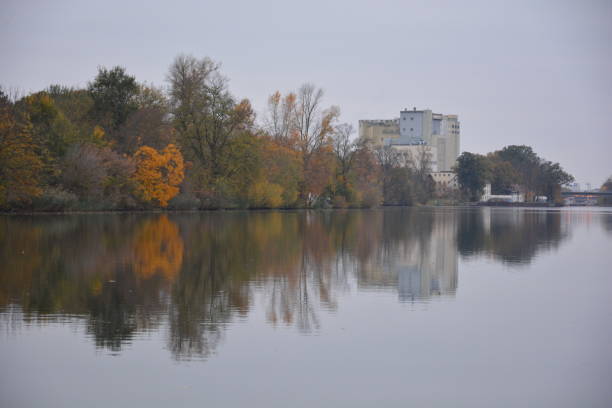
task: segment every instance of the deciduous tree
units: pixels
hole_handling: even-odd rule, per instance
[[[264,129],[276,142],[286,146],[295,144],[296,114],[296,95],[292,91],[283,97],[283,96],[277,91],[268,98],[268,109],[266,117],[264,119]]]
[[[139,87],[134,77],[126,74],[125,68],[117,66],[109,70],[103,67],[99,68],[98,73],[94,81],[89,84],[88,89],[90,95],[93,100],[93,104],[91,114],[93,118],[107,130],[111,132],[117,129],[125,122],[129,115],[137,109],[137,96]]]
[[[467,152],[463,152],[457,160],[457,163],[454,170],[457,174],[457,179],[461,189],[471,201],[478,201],[483,192],[486,183],[489,178],[489,168],[487,160],[484,156]]]
[[[236,162],[228,160],[232,142],[240,132],[252,128],[254,113],[248,100],[237,102],[227,89],[227,81],[220,73],[218,64],[207,58],[199,60],[193,57],[181,55],[175,59],[169,70],[170,94],[175,126],[178,132],[179,142],[188,155],[189,159],[194,161],[206,188],[211,189],[214,193],[221,182],[235,171]]]
[[[27,117],[19,114],[7,96],[0,89],[0,208],[7,208],[9,204],[16,205],[28,205],[33,198],[41,195],[40,180],[43,164],[36,152],[36,148],[32,136],[32,127]]]
[[[136,171],[134,178],[138,184],[137,191],[142,198],[147,201],[155,201],[162,207],[166,207],[170,199],[177,195],[179,191],[178,187],[184,178],[184,164],[182,155],[178,148],[174,145],[170,144],[160,152],[150,147],[146,146],[141,147],[136,153],[134,157],[136,161]]]

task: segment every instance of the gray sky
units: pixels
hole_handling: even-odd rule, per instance
[[[560,163],[578,179],[599,186],[612,172],[612,1],[383,1],[196,1],[74,1],[55,1],[0,0],[0,85],[28,92],[39,90],[53,83],[84,86],[96,75],[98,66],[122,65],[139,80],[165,86],[166,69],[179,52],[201,57],[208,56],[223,63],[223,71],[230,79],[230,88],[237,97],[248,97],[259,112],[263,110],[267,96],[277,89],[282,92],[298,88],[303,82],[312,82],[326,90],[326,103],[341,106],[342,120],[356,125],[359,119],[396,118],[404,107],[429,108],[438,113],[457,113],[461,122],[461,150],[483,153],[511,144],[529,144],[543,157]]]

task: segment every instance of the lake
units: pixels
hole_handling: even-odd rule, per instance
[[[298,211],[0,216],[0,407],[166,407],[170,406],[255,407],[338,407],[405,406],[612,407],[612,208],[531,209],[527,208],[445,208],[440,207],[333,211]]]

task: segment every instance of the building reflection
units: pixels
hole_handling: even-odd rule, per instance
[[[78,215],[0,218],[0,255],[3,265],[0,275],[0,319],[13,325],[17,315],[23,323],[42,325],[65,319],[83,321],[87,334],[99,348],[117,352],[142,333],[165,331],[169,350],[176,359],[205,358],[214,353],[232,321],[249,316],[257,299],[262,299],[266,320],[270,325],[296,327],[302,334],[320,330],[320,314],[341,308],[341,295],[355,287],[360,291],[394,291],[401,302],[425,301],[442,296],[452,297],[457,290],[459,258],[490,257],[512,265],[528,263],[541,251],[556,248],[568,235],[571,222],[555,212],[397,208],[367,211],[222,212],[162,215],[158,214]]]
[[[385,220],[386,230],[382,235],[390,234],[398,239],[380,248],[382,252],[377,258],[384,261],[374,263],[363,269],[359,276],[359,286],[366,289],[377,289],[384,288],[397,291],[400,302],[406,302],[428,299],[433,296],[453,295],[457,289],[458,273],[458,255],[456,243],[457,217],[454,212],[436,213],[417,213],[409,211],[405,215],[405,222],[397,223],[395,219]]]

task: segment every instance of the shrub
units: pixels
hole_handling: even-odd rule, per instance
[[[169,203],[168,208],[172,210],[195,210],[199,209],[202,203],[201,200],[192,194],[188,193],[181,193],[173,198]]]
[[[47,211],[51,212],[56,211],[69,211],[79,209],[79,199],[75,194],[59,188],[50,187],[45,189],[44,188],[42,195],[34,199],[33,203],[33,209],[40,211]]]

